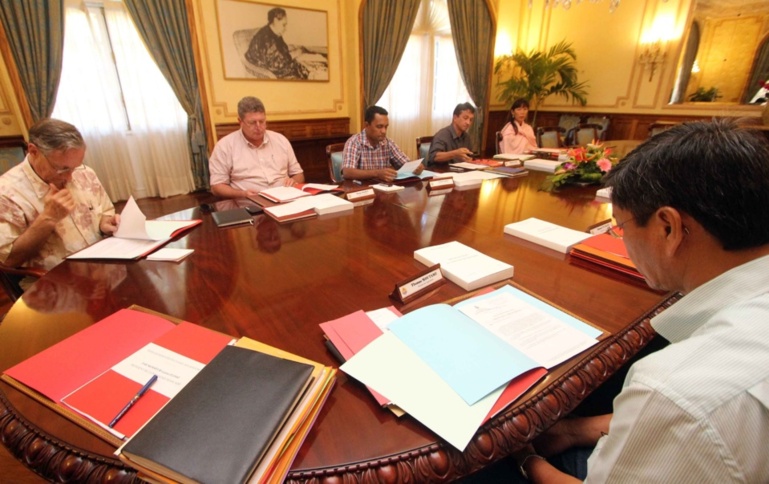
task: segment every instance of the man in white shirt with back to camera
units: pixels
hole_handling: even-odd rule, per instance
[[[209,160],[210,182],[212,194],[222,198],[244,198],[257,195],[261,191],[273,186],[292,186],[296,183],[303,183],[305,179],[302,169],[287,138],[276,132],[267,130],[265,105],[257,98],[251,96],[242,98],[238,105],[238,121],[241,129],[227,135],[218,141]]]
[[[652,327],[671,344],[633,363],[613,407],[613,415],[562,419],[537,440],[514,456],[523,474],[534,482],[553,482],[679,483],[769,483],[769,210],[769,142],[759,133],[739,126],[731,120],[680,124],[644,142],[606,175],[604,182],[612,188],[613,212],[630,257],[653,289],[679,291],[685,296],[651,320]],[[586,468],[578,458],[569,463],[561,459],[570,453],[579,458],[579,447],[591,451]]]

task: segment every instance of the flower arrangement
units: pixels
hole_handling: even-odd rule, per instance
[[[547,177],[542,188],[547,191],[553,191],[565,185],[578,183],[591,184],[599,183],[603,175],[609,171],[618,162],[618,158],[612,155],[611,149],[594,140],[585,147],[572,148],[567,151],[568,160],[559,165],[553,175]]]

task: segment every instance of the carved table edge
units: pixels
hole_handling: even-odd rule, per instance
[[[100,482],[121,483],[132,483],[141,482],[135,470],[122,464],[119,460],[85,452],[62,442],[34,426],[15,411],[2,390],[0,390],[0,440],[13,456],[32,472],[51,482],[83,482],[96,483]]]

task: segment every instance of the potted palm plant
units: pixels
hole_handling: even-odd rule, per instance
[[[562,41],[545,51],[539,51],[533,50],[528,53],[518,50],[513,54],[501,56],[495,64],[494,74],[510,72],[510,78],[499,83],[504,87],[499,96],[499,101],[505,101],[509,106],[517,98],[527,98],[534,108],[534,113],[532,125],[536,126],[536,120],[539,106],[551,95],[558,95],[584,106],[586,102],[586,83],[577,81],[576,55],[570,43]]]

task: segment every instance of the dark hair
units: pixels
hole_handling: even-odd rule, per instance
[[[279,20],[287,16],[285,9],[278,7],[268,10],[268,24],[271,24],[276,18]]]
[[[669,206],[692,217],[709,233],[719,240],[724,250],[739,250],[769,244],[769,143],[763,135],[731,120],[715,119],[711,122],[698,121],[675,126],[647,140],[630,153],[604,177],[605,184],[612,187],[612,203],[630,212],[638,225],[645,226],[656,210],[664,206]]]
[[[387,110],[379,106],[373,105],[368,107],[365,111],[364,116],[364,120],[366,123],[370,123],[373,121],[376,114],[387,116],[388,114]]]
[[[244,119],[246,114],[254,112],[257,113],[266,113],[265,107],[262,101],[258,98],[251,96],[246,96],[239,101],[237,108],[238,112],[238,116],[241,120]]]
[[[85,143],[83,137],[77,128],[73,125],[64,121],[52,118],[45,118],[35,123],[29,130],[29,142],[35,145],[44,154],[54,151],[64,151],[70,149],[85,148]]]
[[[472,114],[476,114],[476,110],[474,106],[470,103],[468,102],[464,102],[466,103],[461,103],[456,106],[453,112],[453,116],[458,116],[464,111],[469,110]]]
[[[517,98],[512,104],[508,112],[506,122],[505,124],[510,123],[514,130],[516,135],[519,133],[519,129],[514,120],[513,114],[512,114],[514,110],[521,107],[526,107],[528,110],[530,107],[528,100],[521,98]]]

